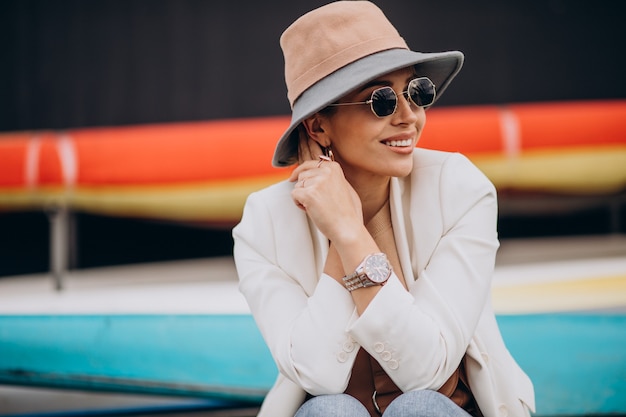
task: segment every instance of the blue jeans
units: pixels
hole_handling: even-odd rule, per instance
[[[413,391],[402,394],[391,403],[384,412],[383,417],[472,417],[467,412],[455,404],[452,400],[436,391],[423,390],[421,391]],[[366,408],[357,400],[353,397],[345,394],[319,396],[312,398],[304,403],[296,413],[294,417],[370,417]]]

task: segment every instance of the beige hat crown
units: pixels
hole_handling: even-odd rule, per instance
[[[292,109],[296,99],[308,88],[318,81],[339,69],[363,57],[385,50],[398,48],[409,49],[406,43],[380,9],[369,1],[338,1],[309,12],[298,19],[284,31],[280,41],[285,60],[285,76],[288,92],[288,98]]]

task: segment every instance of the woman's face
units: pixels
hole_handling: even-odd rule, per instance
[[[322,116],[322,128],[330,141],[335,158],[341,165],[347,178],[364,175],[388,177],[403,177],[408,175],[413,167],[412,154],[425,124],[425,110],[409,102],[402,93],[407,87],[408,82],[416,77],[412,68],[405,68],[380,77],[341,99],[339,103],[359,102],[369,100],[373,90],[385,86],[392,86],[398,97],[397,109],[394,114],[381,118],[374,115],[369,105],[365,104],[334,107],[332,113]]]

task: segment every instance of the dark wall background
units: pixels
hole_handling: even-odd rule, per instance
[[[272,115],[289,113],[283,80],[282,55],[277,41],[282,31],[299,15],[327,1],[259,0],[225,1],[195,0],[1,0],[0,5],[0,131],[146,123]],[[626,2],[607,0],[588,1],[572,0],[463,0],[427,1],[382,0],[377,2],[413,49],[425,51],[460,50],[466,54],[466,65],[439,105],[453,105],[625,97]]]
[[[276,115],[289,113],[283,78],[283,62],[278,40],[281,33],[295,18],[327,1],[259,0],[224,1],[202,0],[0,0],[0,131],[50,129]],[[626,98],[626,24],[626,2],[607,0],[586,1],[576,0],[468,0],[427,1],[383,0],[377,2],[413,49],[424,51],[462,50],[466,56],[465,67],[437,106],[505,103],[531,101]],[[75,212],[73,234],[76,243],[73,267],[90,267],[111,264],[230,254],[232,242],[229,230],[213,230],[139,220],[108,218]],[[0,276],[45,271],[48,267],[48,220],[45,212],[0,213]],[[624,226],[610,219],[626,219],[625,209],[612,213],[605,207],[548,218],[518,216],[500,219],[500,237],[624,232]]]

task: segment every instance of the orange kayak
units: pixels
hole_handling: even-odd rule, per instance
[[[0,210],[20,210],[60,205],[76,210],[99,214],[209,223],[235,223],[240,217],[245,199],[249,193],[287,177],[290,170],[273,168],[270,163],[276,141],[290,122],[288,116],[196,122],[74,129],[66,130],[0,133]],[[426,128],[418,146],[464,153],[494,182],[499,191],[507,190],[580,195],[614,194],[626,189],[626,100],[536,103],[499,106],[479,106],[436,108],[428,111]]]

